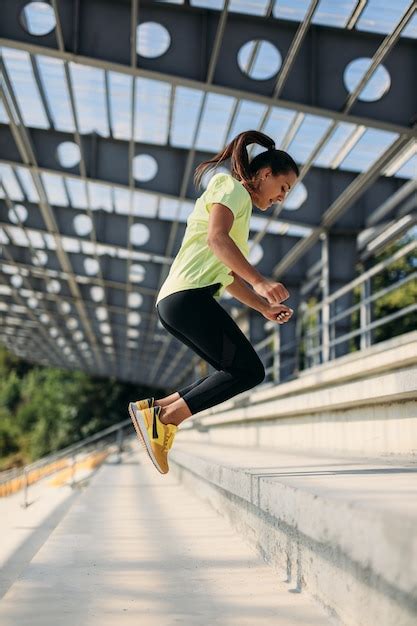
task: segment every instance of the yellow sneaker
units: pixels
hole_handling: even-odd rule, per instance
[[[146,399],[136,401],[135,403],[138,409],[151,408],[154,406],[155,397],[151,397]]]
[[[157,406],[138,408],[137,402],[130,402],[128,408],[129,414],[131,418],[139,440],[145,448],[149,456],[156,468],[160,473],[165,474],[169,471],[168,461],[167,456],[178,428],[175,424],[164,424],[160,421],[159,417],[162,407]],[[146,400],[138,402],[148,402]]]

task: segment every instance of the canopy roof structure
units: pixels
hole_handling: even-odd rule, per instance
[[[251,221],[250,260],[262,274],[283,282],[289,290],[297,290],[319,257],[320,236],[326,232],[333,244],[329,260],[331,285],[339,286],[354,269],[355,258],[366,259],[415,223],[417,151],[416,132],[416,2],[380,0],[171,0],[167,1],[53,0],[46,2],[3,0],[0,9],[0,341],[16,354],[33,361],[149,385],[173,386],[180,375],[171,365],[179,344],[160,326],[154,301],[181,243],[188,217],[199,194],[191,182],[195,166],[211,157],[240,132],[254,128],[269,135],[300,164],[301,176],[283,206],[275,205],[265,214],[254,207]],[[221,302],[226,309],[243,306],[226,293]],[[180,363],[185,369],[195,356],[187,348]],[[252,145],[250,157],[263,149]]]

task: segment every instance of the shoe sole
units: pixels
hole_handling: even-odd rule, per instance
[[[140,442],[145,449],[149,456],[152,462],[158,471],[162,474],[166,474],[168,472],[162,472],[152,451],[149,438],[144,420],[141,413],[133,403],[129,403],[128,407],[128,411],[130,416],[137,435]]]

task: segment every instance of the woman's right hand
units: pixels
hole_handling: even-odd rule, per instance
[[[264,279],[252,285],[254,291],[264,298],[267,299],[270,304],[278,304],[285,300],[289,297],[289,293],[283,284],[278,282],[273,281],[266,279]]]

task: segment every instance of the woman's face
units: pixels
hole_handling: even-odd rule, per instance
[[[254,203],[260,210],[265,211],[273,204],[278,203],[282,203],[285,199],[288,193],[296,183],[297,179],[296,173],[291,170],[290,172],[273,175],[270,167],[265,167],[258,170],[255,180],[259,181],[256,193],[248,189]]]

